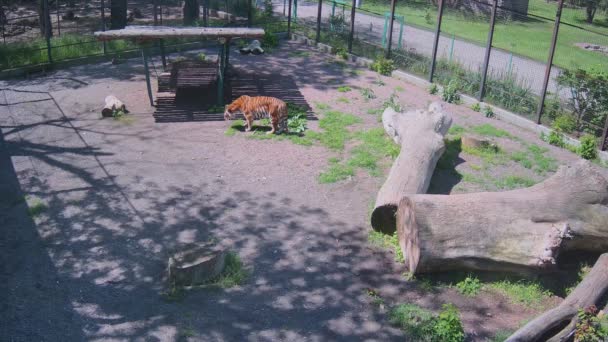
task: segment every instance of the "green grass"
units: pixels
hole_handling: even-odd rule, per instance
[[[289,57],[294,57],[298,58],[299,57],[301,58],[310,57],[311,53],[308,51],[294,51],[292,52],[288,53]]]
[[[232,136],[236,135],[239,131],[241,129],[245,126],[245,122],[244,121],[239,119],[240,120],[234,120],[231,124],[229,128],[225,131],[225,135],[228,136]]]
[[[529,307],[538,306],[547,298],[552,295],[550,291],[544,289],[539,283],[522,281],[518,281],[516,282],[508,280],[504,280],[488,284],[488,287],[508,297],[513,303],[522,304]]]
[[[483,124],[481,125],[472,127],[471,130],[473,132],[483,136],[496,137],[506,137],[508,138],[513,137],[508,132],[501,129],[499,129],[489,124]]]
[[[500,148],[496,146],[480,147],[471,147],[463,146],[462,151],[470,155],[476,156],[483,160],[485,163],[493,165],[501,165],[506,163],[506,156],[504,152]]]
[[[330,165],[329,169],[319,174],[318,181],[323,184],[334,183],[343,180],[347,179],[354,176],[354,169],[351,165],[337,164],[338,163]]]
[[[338,97],[337,100],[337,102],[343,103],[347,104],[351,102],[350,101],[348,98],[344,97]]]
[[[406,332],[409,337],[414,341],[430,341],[429,337],[432,335],[435,323],[435,317],[433,313],[414,304],[408,304],[399,304],[389,312],[389,321]]]
[[[527,146],[527,150],[530,154],[530,158],[534,165],[533,168],[536,173],[540,174],[544,174],[547,172],[553,172],[557,170],[557,160],[544,154],[550,150],[546,148],[541,147],[535,144],[531,144]]]
[[[402,264],[405,260],[401,249],[398,242],[397,232],[395,232],[391,235],[387,235],[373,230],[368,234],[368,241],[373,245],[391,250],[393,251],[395,261]]]
[[[465,131],[466,133],[466,128],[463,127],[458,125],[455,125],[451,126],[448,132],[448,135],[453,135],[451,136],[460,137]]]
[[[351,87],[347,86],[341,86],[337,88],[337,91],[343,93],[349,92],[353,89]]]
[[[529,187],[537,183],[535,181],[526,177],[518,176],[514,175],[510,175],[503,178],[497,179],[495,182],[496,187],[499,189],[504,189],[508,190],[520,188],[524,188]]]
[[[344,113],[337,111],[327,111],[319,121],[319,127],[324,131],[318,132],[314,132],[308,131],[308,136],[313,139],[319,141],[324,146],[334,150],[343,150],[346,142],[351,136],[351,134],[346,127],[362,122],[361,119],[353,115]]]
[[[507,340],[514,332],[515,331],[505,330],[501,330],[497,332],[496,332],[492,338],[489,342],[503,342]]]
[[[519,20],[497,19],[493,42],[493,46],[540,61],[545,63],[550,46],[556,7],[556,2],[547,3],[542,0],[531,0],[529,6],[529,13],[544,16],[550,20]],[[605,37],[569,26],[561,25],[554,62],[557,66],[569,68],[577,65],[586,69],[601,65],[605,62],[605,56],[591,51],[586,51],[575,47],[573,43],[584,42],[605,45]],[[486,41],[489,28],[487,17],[474,17],[457,10],[446,8],[443,15],[442,30],[446,35],[451,35],[473,41],[483,46]],[[431,30],[435,29],[435,21],[436,7],[423,0],[415,0],[397,5],[396,13],[404,16],[407,23]],[[584,22],[584,9],[575,9],[565,8],[562,15],[562,20],[599,32],[608,33],[608,28],[600,25],[591,25]],[[372,0],[363,4],[363,9],[379,13],[389,12],[389,1]],[[425,18],[427,10],[431,11],[432,19],[429,23]],[[598,12],[595,20],[602,20],[602,14]]]
[[[48,208],[44,202],[37,198],[27,198],[28,206],[28,213],[30,217],[34,218],[39,216],[48,209]]]
[[[404,90],[405,89],[401,86],[397,86],[393,89],[397,92],[403,92]]]
[[[372,301],[372,303],[376,306],[380,306],[384,304],[384,299],[380,296],[378,292],[372,289],[369,288],[365,290],[367,295]]]
[[[316,104],[315,102],[315,107],[320,110],[327,110],[331,108],[328,104],[324,103],[321,103],[317,102]]]
[[[224,288],[229,288],[237,286],[242,284],[246,280],[248,276],[248,272],[244,267],[242,262],[237,254],[233,252],[228,252],[225,258],[225,267],[222,273],[217,277],[204,284],[206,286],[210,286]]]

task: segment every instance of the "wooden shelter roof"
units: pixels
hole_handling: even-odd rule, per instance
[[[173,38],[191,38],[195,37],[206,38],[262,38],[264,35],[264,29],[260,28],[226,27],[175,27],[153,26],[127,26],[126,28],[117,30],[101,31],[95,32],[94,36],[99,40],[135,39],[139,40]]]

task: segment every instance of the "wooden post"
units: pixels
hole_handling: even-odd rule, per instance
[[[145,45],[142,49],[142,54],[144,66],[146,83],[150,104],[153,108],[154,106],[154,99],[153,97],[151,85],[149,71],[148,60],[147,53]]]
[[[217,93],[218,95],[217,102],[220,106],[224,104],[224,83],[226,64],[226,58],[229,40],[225,38],[222,42],[219,54],[219,71],[218,84]]]
[[[57,0],[56,3],[56,10],[57,22],[58,36],[62,35],[61,34],[60,19],[60,9],[59,0]]]
[[[390,58],[391,54],[392,41],[393,29],[395,13],[395,10],[396,0],[391,0],[391,6],[390,19],[389,28],[388,41],[386,54],[386,58]]]
[[[488,34],[487,43],[485,53],[482,75],[481,76],[480,87],[478,99],[481,103],[484,95],[488,69],[492,46],[494,29],[495,29],[495,21],[496,17],[497,5],[498,0],[494,0],[492,4],[490,23],[490,28]]]
[[[434,70],[435,72],[437,53],[439,40],[440,38],[442,18],[443,14],[444,4],[444,0],[439,0],[438,7],[437,25],[436,28],[433,47],[431,64],[429,78],[429,82],[433,82]]]
[[[352,0],[351,15],[351,24],[349,37],[348,44],[348,52],[352,54],[352,48],[354,37],[355,22],[356,4],[356,0]]]
[[[322,0],[318,0],[317,19],[316,38],[315,40],[317,44],[318,43],[320,42],[320,34],[321,26],[322,6]]]
[[[287,31],[287,35],[288,39],[290,39],[291,27],[291,20],[292,4],[292,0],[287,0],[289,1],[288,6],[288,14]]]
[[[559,30],[561,19],[561,15],[563,7],[563,0],[559,0],[557,9],[550,50],[546,67],[545,72],[541,94],[540,102],[537,111],[537,116],[536,123],[539,124],[541,123],[541,117],[543,112],[545,99],[551,72],[552,65],[556,46]]]

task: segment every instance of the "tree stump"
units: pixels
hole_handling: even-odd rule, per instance
[[[428,110],[418,110],[401,113],[397,112],[390,107],[385,110],[382,117],[384,128],[388,134],[397,144],[401,145],[401,152],[393,164],[388,177],[378,194],[371,220],[372,227],[376,230],[391,235],[396,229],[395,213],[399,202],[403,196],[426,192],[438,160],[445,149],[444,138],[452,123],[451,117],[445,113],[441,104],[436,102],[431,104]]]
[[[117,98],[113,95],[110,95],[105,98],[105,105],[103,109],[102,110],[102,116],[105,117],[113,117],[115,111],[121,111],[126,114],[128,112],[124,103]]]
[[[469,269],[518,272],[523,271],[549,269],[555,265],[557,256],[562,251],[604,252],[608,250],[608,182],[589,161],[581,160],[572,165],[560,167],[554,175],[543,182],[529,188],[503,192],[450,195],[410,195],[402,198],[397,213],[397,226],[399,242],[410,273],[434,272],[455,269]]]
[[[226,252],[219,247],[210,243],[198,245],[190,245],[183,248],[182,251],[176,253],[169,258],[167,271],[169,283],[178,286],[190,286],[204,283],[218,276],[224,270]]]

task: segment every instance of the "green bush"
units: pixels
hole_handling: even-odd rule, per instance
[[[343,47],[338,47],[336,50],[336,55],[340,57],[345,60],[349,59],[348,58],[347,49]]]
[[[468,275],[465,279],[457,283],[456,285],[457,291],[466,296],[474,296],[478,294],[481,289],[482,285],[478,278],[469,276]]]
[[[496,115],[495,114],[490,106],[486,106],[483,108],[483,112],[486,118],[492,118]]]
[[[578,154],[585,159],[592,160],[597,158],[597,142],[596,137],[588,134],[581,137],[580,142],[580,146],[578,150]]]
[[[387,59],[384,57],[379,57],[374,60],[374,62],[370,65],[371,70],[375,71],[382,75],[389,76],[391,75],[392,71],[394,71],[396,68],[392,59]]]
[[[553,128],[562,132],[569,133],[573,133],[576,129],[576,118],[571,115],[567,114],[562,114],[555,118],[555,119],[552,125]]]
[[[463,342],[465,336],[462,324],[459,315],[458,309],[452,304],[444,304],[443,309],[440,313],[434,328],[434,340],[444,342]]]
[[[566,145],[564,139],[564,137],[562,133],[556,130],[554,130],[548,135],[547,140],[547,142],[552,145],[560,147],[564,147]]]
[[[438,93],[438,89],[437,85],[433,83],[429,88],[429,93],[432,95],[434,95]]]
[[[262,46],[266,48],[270,48],[277,47],[278,45],[278,37],[274,34],[267,30],[266,30],[262,39]]]
[[[288,126],[289,132],[294,133],[303,133],[307,128],[306,109],[300,106],[288,103]]]
[[[448,103],[457,103],[460,101],[460,97],[459,93],[460,87],[459,83],[457,79],[453,79],[449,81],[448,85],[443,88],[442,97],[443,100]]]
[[[576,325],[574,340],[580,342],[597,342],[606,341],[608,338],[608,320],[605,315],[598,317],[598,309],[593,305],[583,310],[579,309],[578,314],[578,321]]]
[[[480,103],[476,103],[471,106],[471,109],[476,112],[480,112],[481,110],[481,108]]]
[[[457,308],[451,304],[447,304],[443,305],[443,309],[437,317],[431,312],[413,304],[401,304],[392,309],[389,315],[390,322],[398,326],[406,332],[413,341],[438,342],[463,342],[465,336],[464,332]]]

